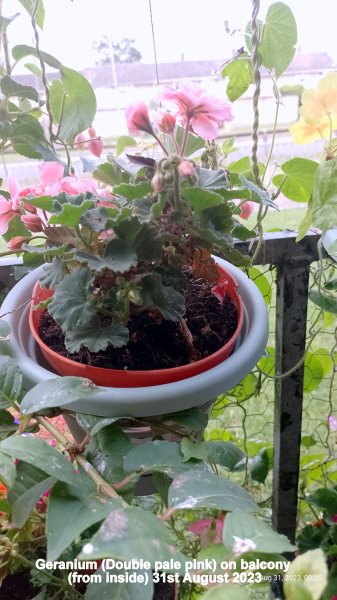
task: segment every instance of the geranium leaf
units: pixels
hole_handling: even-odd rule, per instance
[[[144,306],[156,307],[165,319],[175,321],[180,320],[185,310],[183,294],[181,294],[171,286],[167,287],[163,286],[161,276],[157,274],[153,274],[142,279],[140,283],[140,287],[142,291],[142,301]]]
[[[153,191],[150,183],[145,181],[136,184],[122,183],[117,186],[113,188],[113,193],[120,196],[127,198],[129,200],[133,200],[142,198]]]
[[[217,206],[222,204],[223,200],[222,196],[220,194],[196,186],[192,187],[183,188],[182,193],[184,200],[188,202],[193,208],[197,212],[201,212],[206,209]]]
[[[100,389],[88,380],[78,377],[64,376],[39,383],[26,393],[21,404],[21,412],[24,414],[32,414],[48,408],[63,406],[80,400],[84,400],[92,397]]]
[[[246,51],[243,54],[234,60],[231,60],[222,70],[222,78],[229,78],[226,91],[229,100],[233,102],[241,96],[249,87],[252,82],[253,84],[253,68],[251,59]]]
[[[281,2],[275,2],[269,7],[266,18],[262,31],[262,40],[259,46],[259,52],[264,66],[270,69],[274,69],[277,78],[283,73],[294,57],[297,38],[297,31],[296,22],[290,8],[285,4]]]
[[[89,82],[84,76],[77,72],[64,66],[60,67],[61,80],[53,80],[50,89],[50,102],[51,108],[55,121],[59,126],[59,137],[72,143],[77,134],[91,127],[96,111],[96,99],[95,94]]]
[[[80,251],[76,253],[76,256],[79,261],[88,265],[89,269],[98,272],[107,269],[121,273],[128,271],[133,266],[137,265],[137,256],[135,250],[130,247],[126,241],[117,238],[110,241],[107,246],[103,257],[91,255]]]
[[[46,524],[47,550],[47,560],[53,561],[58,559],[59,557],[83,531],[92,525],[104,520],[112,510],[116,509],[121,502],[109,499],[103,502],[97,498],[97,490],[96,485],[87,478],[87,476],[80,472],[77,476],[77,487],[71,486],[59,481],[55,485],[49,497]],[[62,527],[60,530],[60,522],[62,522]]]
[[[255,502],[251,496],[239,485],[226,479],[205,471],[192,470],[177,476],[171,486],[169,492],[169,506],[176,509],[189,508],[216,508],[220,510],[230,511],[239,508],[242,510],[255,512],[258,510]]]
[[[139,261],[147,261],[152,263],[161,259],[162,246],[162,242],[156,229],[147,223],[143,223],[136,217],[129,219],[124,219],[114,228],[116,233],[120,239],[125,241],[130,247],[136,250],[137,256]]]
[[[16,465],[16,479],[13,487],[8,493],[8,500],[12,508],[12,517],[13,521],[18,528],[22,528],[28,519],[35,505],[40,498],[47,490],[53,486],[56,481],[55,477],[49,477],[44,471],[29,464],[21,461]]]
[[[52,300],[48,307],[49,312],[61,327],[66,330],[73,329],[89,322],[95,316],[97,312],[95,307],[88,299],[91,292],[94,279],[94,275],[88,269],[82,268],[77,268],[59,283],[55,290]]]
[[[206,190],[229,189],[229,180],[227,172],[222,169],[214,170],[201,167],[196,167],[196,171],[198,178],[198,186]]]
[[[267,190],[262,190],[256,185],[252,182],[248,180],[245,176],[241,174],[240,179],[243,186],[248,189],[251,193],[251,200],[259,203],[279,210],[277,205],[275,204]]]
[[[118,556],[120,560],[142,559],[150,562],[153,568],[156,561],[168,561],[173,558],[184,566],[185,558],[177,548],[173,546],[168,529],[156,516],[138,507],[131,506],[124,508],[119,508],[111,512],[98,531],[83,548],[79,558],[83,560],[97,559],[109,556]]]
[[[0,357],[0,409],[11,407],[10,406],[14,403],[20,402],[21,398],[22,384],[22,374],[16,361],[10,357],[4,355]]]
[[[128,328],[121,324],[115,324],[102,329],[99,325],[99,321],[94,321],[83,326],[78,327],[69,331],[66,335],[65,340],[65,344],[68,351],[72,353],[79,352],[81,346],[86,346],[91,352],[98,352],[106,349],[110,345],[116,348],[122,347],[128,343],[129,337],[129,332]]]
[[[41,286],[46,288],[51,289],[61,282],[64,277],[66,271],[64,262],[59,256],[55,256],[52,261],[52,262],[45,265],[43,267],[42,273],[40,274],[39,279]]]
[[[57,449],[50,446],[46,442],[32,434],[26,434],[24,435],[12,436],[4,440],[0,444],[0,450],[6,454],[34,466],[55,478],[68,483],[74,483],[75,476],[74,467]]]

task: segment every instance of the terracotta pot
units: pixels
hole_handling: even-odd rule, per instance
[[[221,363],[230,356],[243,326],[244,312],[242,300],[237,291],[237,284],[234,278],[225,270],[219,267],[220,279],[225,279],[228,283],[226,289],[236,307],[238,319],[236,330],[226,344],[216,352],[209,356],[193,363],[169,369],[163,369],[144,371],[137,370],[132,371],[102,368],[80,363],[58,354],[43,342],[39,334],[40,319],[45,310],[35,308],[39,303],[51,297],[53,292],[40,287],[38,280],[33,289],[31,308],[29,318],[30,329],[46,361],[58,374],[84,377],[93,381],[96,385],[120,388],[141,387],[159,385],[179,381],[200,374]]]

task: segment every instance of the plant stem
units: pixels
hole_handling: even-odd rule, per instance
[[[180,211],[181,207],[180,186],[179,174],[178,169],[175,165],[174,167],[173,172],[174,181],[173,184],[174,206],[177,211]]]
[[[120,497],[110,484],[108,484],[94,468],[89,461],[85,459],[81,456],[77,456],[76,459],[77,463],[82,467],[87,474],[95,483],[98,489],[110,498],[121,500]],[[53,424],[49,422],[46,418],[38,415],[34,415],[33,418],[43,427],[57,440],[63,445],[66,451],[70,454],[69,450],[72,445],[69,439],[57,430]],[[122,500],[122,505],[127,506],[127,504]]]
[[[269,154],[266,162],[265,169],[262,179],[262,186],[273,154],[276,135],[276,131],[278,120],[279,109],[280,103],[280,96],[278,88],[276,82],[271,73],[269,69],[268,71],[269,75],[273,82],[273,85],[276,98],[276,107],[274,120],[273,127],[272,137]]]
[[[180,150],[180,155],[183,156],[184,156],[184,154],[188,138],[189,132],[189,127],[191,118],[189,117],[187,117],[187,121],[185,127],[184,137],[183,140]]]
[[[158,136],[153,132],[151,134],[162,149],[165,155],[168,156],[168,154],[169,154],[167,150],[163,144]]]

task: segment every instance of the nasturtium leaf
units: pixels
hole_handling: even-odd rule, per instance
[[[175,478],[169,490],[169,507],[176,509],[191,508],[216,508],[220,510],[230,511],[239,508],[246,511],[257,511],[257,505],[251,496],[239,485],[226,479],[205,471],[200,470],[193,470],[180,474]]]
[[[92,125],[96,111],[96,99],[95,94],[88,80],[81,74],[64,66],[60,67],[61,80],[53,80],[50,89],[50,103],[53,116],[59,127],[59,137],[72,143],[75,136]]]
[[[113,193],[120,196],[124,197],[129,200],[134,200],[142,198],[153,191],[150,183],[146,181],[143,181],[136,184],[126,183],[122,183],[117,186],[113,188]]]
[[[21,404],[21,412],[24,414],[30,414],[41,411],[47,408],[59,407],[89,398],[93,398],[94,394],[99,390],[90,380],[78,377],[64,376],[39,383],[26,393]]]
[[[328,375],[333,367],[333,363],[329,351],[323,348],[319,348],[313,352],[307,352],[305,356],[304,367],[304,382],[303,384],[305,392],[310,393],[321,383],[322,379]]]
[[[253,84],[253,68],[251,59],[246,51],[234,60],[229,61],[222,70],[222,78],[229,78],[226,91],[228,97],[231,102],[233,102],[241,96],[249,87],[252,82]]]
[[[20,402],[22,386],[22,374],[16,361],[10,357],[4,355],[0,357],[0,409],[11,407],[10,406],[14,403]]]
[[[56,483],[49,497],[46,524],[47,550],[47,560],[53,561],[58,559],[59,557],[81,533],[92,525],[104,520],[110,513],[120,505],[120,501],[116,500],[107,499],[103,502],[97,498],[97,489],[95,484],[84,474],[81,471],[77,476],[77,486],[72,486],[60,481]],[[60,528],[60,522],[62,522],[62,528]]]
[[[295,46],[297,39],[297,31],[296,22],[290,8],[282,2],[275,2],[269,7],[263,27],[262,34],[262,39],[258,49],[264,66],[275,71],[276,79],[282,74],[291,62],[295,54]]]
[[[13,458],[7,455],[0,451],[0,480],[4,483],[7,488],[13,487],[15,481],[16,473],[16,466]]]
[[[46,442],[32,434],[24,435],[12,436],[4,440],[0,444],[0,450],[9,456],[19,459],[40,469],[59,480],[69,483],[74,483],[75,474],[73,465],[55,448],[50,446]]]
[[[236,238],[243,241],[246,241],[250,239],[256,238],[256,232],[252,230],[250,230],[244,226],[240,224],[240,225],[235,226],[232,231],[232,235]]]
[[[16,466],[16,479],[12,488],[8,493],[8,500],[12,508],[12,520],[18,528],[22,528],[28,519],[35,505],[42,495],[54,485],[56,478],[50,477],[42,470],[21,460]]]
[[[209,460],[216,464],[220,465],[231,471],[235,470],[238,464],[244,460],[245,454],[234,444],[230,442],[216,441],[204,441],[197,443],[193,443],[187,438],[183,438],[181,444],[181,451],[184,457],[184,461],[188,461],[192,458],[206,461]]]
[[[295,548],[288,540],[285,536],[276,532],[266,523],[260,518],[255,517],[239,509],[234,511],[225,517],[223,532],[223,542],[226,547],[232,548],[235,541],[235,537],[242,539],[248,539],[256,546],[251,548],[254,552],[273,553],[292,552]]]
[[[311,290],[309,293],[309,299],[320,308],[330,313],[337,314],[337,301],[336,299],[321,292],[317,290]]]
[[[92,289],[94,279],[94,275],[89,269],[81,268],[77,268],[59,283],[55,290],[52,300],[48,307],[49,312],[61,327],[66,330],[73,329],[89,322],[97,313],[95,306],[89,299]]]
[[[226,395],[235,397],[238,402],[242,402],[255,395],[257,385],[258,381],[256,375],[253,373],[248,373],[244,379],[238,384],[233,388],[227,391]]]
[[[122,347],[128,343],[129,337],[129,332],[128,328],[121,324],[115,324],[102,328],[100,327],[99,320],[94,320],[86,325],[76,327],[68,332],[65,337],[65,344],[68,351],[72,353],[79,352],[81,346],[86,346],[91,352],[98,352],[105,349],[110,345],[116,348]]]
[[[113,598],[120,600],[152,600],[154,587],[153,584],[153,575],[151,571],[144,571],[137,568],[137,576],[142,577],[144,582],[132,582],[128,581],[127,576],[130,572],[118,569],[109,569],[109,577],[114,578],[116,577],[116,581],[112,580],[106,582],[106,576],[101,567],[93,574],[101,577],[100,581],[93,581],[87,586],[84,598],[86,600],[95,600],[99,597],[100,600],[110,600]],[[124,582],[118,583],[118,576],[124,578]]]
[[[235,584],[230,584],[226,583],[225,585],[221,585],[215,586],[207,590],[205,594],[202,595],[202,600],[249,600],[250,597],[247,592],[244,588]]]
[[[115,557],[121,560],[143,559],[150,562],[153,568],[156,561],[169,561],[173,559],[180,562],[182,566],[181,572],[184,572],[184,557],[172,543],[168,528],[154,515],[149,512],[133,506],[129,506],[113,510],[92,538],[89,543],[85,544],[79,557],[82,560],[105,558],[106,556]],[[167,570],[176,572],[180,570],[167,568]]]
[[[1,78],[0,85],[2,91],[5,97],[8,98],[12,97],[25,98],[38,102],[39,98],[38,92],[31,86],[22,85],[7,75]]]
[[[191,469],[191,465],[186,465],[181,450],[177,444],[169,441],[155,440],[143,444],[132,449],[126,456],[124,462],[124,469],[128,474],[139,470],[146,472],[157,471],[164,473],[172,478],[185,471]]]
[[[137,143],[135,139],[129,136],[124,135],[117,137],[116,144],[116,155],[118,156],[123,153],[124,149],[129,147],[137,145]]]
[[[277,188],[282,184],[281,191],[283,195],[292,200],[298,202],[309,202],[312,193],[314,180],[317,169],[319,165],[317,162],[304,158],[293,158],[282,164],[281,168],[284,174],[279,174],[273,177],[273,183]]]
[[[165,319],[175,321],[180,320],[185,311],[184,298],[177,290],[170,286],[167,287],[162,284],[162,279],[160,275],[155,273],[155,274],[144,277],[140,283],[143,306],[156,307]]]
[[[272,296],[272,287],[271,283],[267,278],[261,271],[261,270],[256,267],[250,267],[248,271],[249,278],[251,279],[260,291],[265,301],[267,306],[269,306],[271,302]]]
[[[20,45],[13,46],[12,51],[12,55],[15,60],[18,61],[27,56],[33,56],[38,57],[38,53],[35,47],[27,45]],[[40,54],[44,62],[53,68],[58,69],[61,67],[61,63],[54,57],[46,52],[40,51]]]
[[[336,225],[337,203],[337,158],[334,158],[319,165],[316,172],[314,181],[312,199],[312,205],[313,217],[312,222],[314,226],[324,231],[331,229]]]
[[[296,240],[298,242],[303,239],[303,238],[306,234],[308,230],[311,226],[313,221],[313,206],[311,201],[308,205],[308,206],[307,210],[303,218],[300,222],[298,226],[298,234]]]

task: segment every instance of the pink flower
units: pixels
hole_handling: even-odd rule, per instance
[[[330,415],[328,419],[329,428],[331,432],[336,432],[337,430],[337,420],[335,416],[331,415]]]
[[[10,199],[8,201],[4,196],[0,195],[0,235],[4,234],[8,231],[8,227],[10,222],[19,212],[19,190],[18,185],[15,179],[10,176],[7,181],[8,189],[10,195]]]
[[[136,134],[140,131],[153,135],[154,133],[150,120],[148,112],[148,108],[144,102],[140,102],[136,104],[128,107],[125,114],[128,128],[131,134]]]
[[[155,122],[159,130],[164,133],[168,134],[173,132],[175,127],[176,121],[176,120],[175,116],[170,113],[166,111],[158,111],[155,117]]]
[[[76,177],[68,176],[70,177],[65,177],[60,180],[60,184],[61,190],[71,195],[76,195],[82,193],[89,192],[96,193],[95,183],[90,179],[86,179],[80,180]]]
[[[212,293],[214,294],[221,304],[222,306],[226,293],[228,284],[228,280],[224,278],[217,283],[217,285],[211,288]]]
[[[221,518],[211,519],[212,518],[203,519],[193,523],[188,526],[188,530],[200,537],[200,544],[202,548],[210,544],[222,543],[222,534],[224,522],[224,514]]]
[[[21,216],[21,220],[25,225],[29,231],[36,233],[37,232],[41,232],[43,228],[43,223],[39,216],[35,214],[27,214]]]
[[[194,176],[196,175],[193,163],[187,160],[182,160],[178,167],[178,171],[181,177],[182,176]]]
[[[11,250],[17,250],[21,249],[23,243],[27,242],[29,239],[28,237],[20,236],[15,236],[7,243],[7,247]]]
[[[90,137],[91,138],[96,138],[98,139],[90,139],[87,144],[89,151],[94,155],[99,158],[101,156],[103,149],[103,142],[100,138],[97,138],[97,135],[95,129],[91,127],[91,128],[88,129],[88,133]]]
[[[334,514],[332,517],[332,519],[333,523],[337,523],[337,514]]]
[[[52,196],[58,194],[61,190],[60,180],[64,173],[64,169],[63,165],[57,162],[50,161],[42,163],[39,167],[41,180],[44,185],[44,193]]]
[[[83,132],[78,134],[77,134],[74,140],[74,145],[76,148],[80,150],[84,150],[86,146],[86,138]]]
[[[253,210],[253,206],[254,206],[253,202],[247,201],[248,202],[244,202],[240,207],[240,217],[243,219],[248,219],[250,215]]]
[[[223,102],[207,94],[203,89],[184,86],[181,90],[176,90],[171,87],[165,87],[161,92],[159,98],[163,100],[167,100],[176,104],[178,109],[176,116],[182,125],[190,126],[195,133],[206,139],[213,139],[217,136],[219,127],[226,121],[231,121],[233,117],[231,111],[229,104]]]

